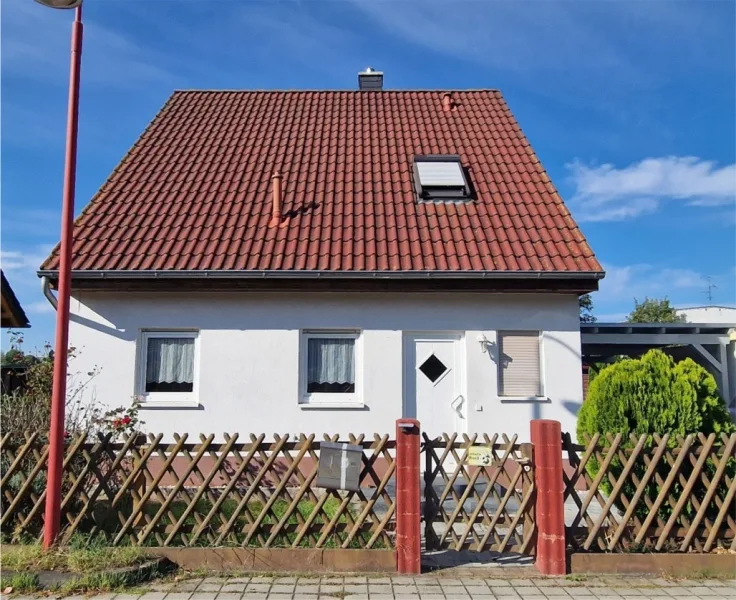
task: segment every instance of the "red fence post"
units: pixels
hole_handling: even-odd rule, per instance
[[[420,492],[420,423],[415,419],[402,418],[396,421],[396,519],[397,533],[396,537],[397,567],[399,573],[416,574],[421,572]]]
[[[534,446],[535,466],[537,540],[536,555],[536,567],[543,575],[564,575],[566,570],[565,524],[564,519],[564,488],[562,462],[561,424],[556,420],[531,420],[531,440]]]

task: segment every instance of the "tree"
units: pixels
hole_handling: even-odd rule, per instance
[[[580,321],[583,323],[589,323],[597,321],[596,317],[593,314],[593,303],[592,298],[590,294],[584,294],[579,297]]]
[[[627,322],[634,323],[683,323],[687,321],[684,315],[679,315],[667,297],[660,299],[646,297],[644,301],[640,302],[634,298],[635,305],[634,309],[627,317]]]

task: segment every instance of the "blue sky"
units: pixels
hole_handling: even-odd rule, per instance
[[[715,284],[714,303],[736,304],[736,35],[736,4],[730,0],[667,1],[373,0],[86,0],[76,212],[80,211],[175,88],[354,89],[357,72],[368,65],[384,70],[388,88],[499,88],[609,274],[594,297],[596,315],[603,320],[621,319],[632,307],[634,297],[668,295],[676,305],[705,304],[706,276]],[[58,238],[71,12],[50,10],[27,0],[4,0],[2,7],[2,267],[33,322],[25,340],[31,348],[53,338],[53,314],[40,292],[35,270]]]

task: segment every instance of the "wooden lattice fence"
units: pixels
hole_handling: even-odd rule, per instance
[[[517,443],[517,435],[510,438],[504,434],[500,436],[443,434],[442,438],[432,439],[425,434],[422,449],[425,455],[424,494],[424,513],[426,546],[430,550],[446,548],[460,550],[535,553],[534,496],[535,492],[531,445]],[[489,466],[470,466],[468,457],[472,447],[488,448],[491,454]]]
[[[668,435],[634,436],[611,435],[586,437],[584,445],[574,443],[569,434],[563,434],[563,456],[567,454],[569,467],[564,475],[565,485],[567,543],[575,550],[596,551],[711,551],[719,547],[736,550],[736,501],[736,435],[689,435],[685,438]]]
[[[150,546],[205,546],[390,548],[394,547],[394,474],[395,441],[375,434],[372,439],[351,435],[346,439],[324,435],[324,441],[341,441],[363,446],[361,489],[357,492],[326,490],[316,486],[321,442],[314,435],[276,436],[267,441],[263,435],[241,439],[237,434],[224,436],[224,442],[215,442],[213,434],[194,440],[186,435],[174,435],[174,443],[163,443],[163,435],[133,436],[114,442],[109,435],[92,442],[81,438],[71,439],[66,446],[62,503],[62,526],[65,541],[76,533],[104,536],[111,544],[129,543]],[[35,432],[16,438],[7,433],[0,441],[2,515],[0,529],[5,540],[42,535],[48,448]]]

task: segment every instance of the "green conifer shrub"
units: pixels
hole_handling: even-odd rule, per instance
[[[719,395],[714,377],[704,368],[688,358],[678,363],[660,350],[650,350],[640,358],[622,360],[604,368],[590,384],[585,402],[578,414],[577,435],[579,444],[586,444],[585,435],[622,433],[625,448],[632,448],[630,434],[649,436],[644,452],[650,454],[653,445],[652,434],[671,434],[669,445],[673,449],[680,445],[677,438],[692,434],[732,434],[736,428],[723,400]],[[617,457],[611,464],[601,486],[604,493],[609,494],[623,469],[623,462]],[[641,457],[623,487],[623,494],[629,499],[637,488],[632,478],[642,479],[647,467]],[[654,476],[647,486],[646,495],[653,501],[657,498],[660,488]],[[706,495],[707,487],[701,478],[695,487],[692,497],[699,501]],[[657,470],[660,480],[664,482],[670,470],[669,464],[662,459]],[[634,514],[642,520],[649,513],[643,497]],[[672,508],[666,501],[659,510],[658,516],[665,521],[669,518]],[[725,474],[730,480],[736,476],[736,461],[731,457]],[[600,467],[596,460],[591,460],[587,466],[590,477],[596,477]],[[683,487],[677,479],[669,490],[670,497],[677,498]],[[687,458],[679,471],[687,478],[692,472],[693,465]],[[710,459],[704,468],[710,480],[717,469]],[[724,477],[716,494],[724,499],[727,491]],[[713,500],[706,516],[712,518],[719,511]],[[685,510],[686,518],[697,512],[691,500]],[[615,504],[622,514],[627,509],[621,501]]]

